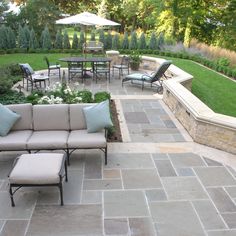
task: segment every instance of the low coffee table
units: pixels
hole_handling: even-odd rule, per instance
[[[10,186],[9,190],[11,201],[13,208],[15,205],[13,197],[16,191],[22,187],[28,187],[49,186],[56,186],[60,189],[61,205],[63,205],[63,194],[62,181],[65,176],[66,183],[68,181],[67,172],[67,166],[65,154],[57,153],[37,153],[35,154],[24,154],[18,157],[14,162],[13,167],[9,175],[9,180]]]

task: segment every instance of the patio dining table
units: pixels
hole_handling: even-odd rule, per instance
[[[110,64],[112,60],[111,58],[103,57],[68,57],[64,58],[60,58],[59,60],[63,62],[67,62],[69,67],[70,62],[71,63],[82,63],[83,65],[83,78],[86,78],[91,77],[87,75],[86,72],[89,71],[93,72],[93,69],[89,68],[86,68],[86,63],[91,63],[92,68],[94,67],[94,63],[100,63],[105,62],[109,64],[109,70],[110,68]]]

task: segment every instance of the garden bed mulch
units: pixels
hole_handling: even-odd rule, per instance
[[[108,140],[108,142],[122,142],[122,137],[120,127],[118,116],[118,115],[115,102],[114,100],[111,100],[110,104],[110,108],[112,116],[112,120],[114,127],[113,131],[111,135],[109,135]]]

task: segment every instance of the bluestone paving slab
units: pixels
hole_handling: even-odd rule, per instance
[[[121,170],[115,169],[106,169],[108,170],[103,170],[103,178],[106,179],[118,179],[116,178],[120,179],[121,178],[120,171]]]
[[[122,189],[122,185],[121,180],[115,179],[108,179],[104,180],[84,180],[83,189],[86,190],[100,190],[117,189]]]
[[[141,168],[154,168],[154,165],[151,158],[149,154],[135,153],[110,153],[108,159],[108,164],[105,166],[104,167],[105,169],[110,168],[114,169],[115,168],[121,168],[119,169],[127,168],[131,169],[132,168],[140,169]]]
[[[167,160],[168,159],[168,155],[165,153],[152,153],[152,156],[154,160]]]
[[[229,171],[234,177],[236,180],[236,172],[232,167],[228,166],[227,167],[227,168]]]
[[[195,174],[192,169],[193,168],[176,168],[176,170],[179,176],[195,176]]]
[[[225,189],[230,196],[232,198],[236,198],[236,186],[232,187],[225,187]]]
[[[153,202],[149,203],[151,214],[154,222],[156,222],[156,230],[158,236],[188,236],[192,235],[197,236],[205,236],[203,229],[197,216],[189,201],[177,201],[175,202]]]
[[[84,204],[101,204],[102,202],[102,191],[82,191],[82,196],[81,203]]]
[[[204,229],[209,230],[222,229],[226,229],[226,226],[223,221],[219,214],[214,206],[211,201],[207,200],[203,200],[199,201],[193,201],[194,208],[195,208],[198,215],[204,227]]]
[[[125,190],[126,189],[141,189],[154,188],[158,188],[162,187],[160,180],[155,169],[144,169],[146,170],[138,169],[134,170],[130,169],[131,170],[122,170],[122,178]]]
[[[228,195],[224,190],[225,189],[218,187],[220,188],[207,188],[207,190],[210,196],[219,212],[236,212],[236,206],[234,202],[232,201]]]
[[[236,230],[220,230],[218,231],[210,231],[208,232],[208,236],[235,236],[236,234]]]
[[[167,199],[167,197],[165,191],[162,189],[149,189],[151,190],[146,190],[145,193],[148,200],[148,201],[152,202],[153,201],[166,201]]]
[[[0,231],[0,236],[24,236],[26,232],[27,224],[28,226],[28,221],[26,220],[7,220],[3,227],[2,231]]]
[[[236,185],[236,181],[231,175],[225,167],[208,167],[206,168],[194,168],[194,170],[204,186],[208,187],[221,186],[227,186]]]
[[[236,212],[234,213],[225,213],[221,214],[229,228],[234,228],[235,230],[236,226]]]
[[[155,160],[155,164],[156,166],[160,177],[165,177],[176,176],[176,173],[170,161],[168,160]]]
[[[101,171],[102,166],[101,153],[99,152],[95,152],[97,153],[93,153],[93,155],[86,155],[85,162],[85,171],[84,175],[85,179],[101,179],[102,177],[102,169]]]
[[[163,177],[165,178],[161,178],[162,183],[166,192],[167,192],[167,196],[169,200],[185,200],[204,199],[208,199],[208,197],[206,193],[199,182],[196,177]]]
[[[210,158],[203,157],[203,158],[209,167],[210,166],[222,166],[224,165],[214,160],[208,159]]]
[[[176,134],[175,133],[173,134],[172,135],[174,139],[174,141],[179,142],[185,142],[185,139],[180,133]],[[176,129],[171,129],[174,130]]]
[[[133,190],[128,190],[124,191],[105,191],[104,194],[104,211],[105,217],[126,217],[145,216],[149,216],[149,215],[145,198],[143,191]]]
[[[174,125],[173,121],[169,120],[164,120],[164,123],[167,128],[176,128],[175,123]]]
[[[81,199],[82,184],[83,172],[78,170],[70,170],[68,173],[68,182],[65,182],[63,186],[63,190],[64,200],[65,204],[79,204]]]
[[[59,189],[56,187],[41,187],[43,188],[39,188],[38,193],[37,203],[38,205],[45,204],[59,204],[60,200],[60,196]]]
[[[1,232],[1,231],[6,221],[4,220],[0,220],[0,234]]]
[[[102,218],[102,206],[93,204],[94,205],[67,205],[62,207],[60,206],[52,206],[48,205],[42,206],[36,206],[35,210],[32,217],[27,234],[27,236],[41,236],[56,235],[60,236],[83,235],[91,235],[89,236],[98,235],[103,235]]]
[[[125,112],[124,115],[127,123],[136,124],[149,123],[149,121],[145,113],[143,112]]]
[[[0,220],[15,219],[13,220],[24,219],[30,219],[33,210],[36,203],[37,197],[37,192],[35,191],[24,191],[24,189],[20,190],[14,195],[14,199],[16,206],[14,207],[11,206],[9,193],[7,192],[0,192]]]
[[[129,224],[130,228],[131,236],[146,236],[144,235],[151,236],[156,236],[154,226],[151,219],[148,217],[144,217],[146,218],[129,218]]]
[[[169,154],[171,161],[176,168],[189,167],[201,166],[205,166],[205,164],[202,159],[198,155],[190,153],[176,153],[174,154]]]
[[[114,219],[104,219],[104,230],[106,235],[123,235],[128,233],[128,222],[126,218],[118,218]]]
[[[13,161],[13,160],[9,161],[0,161],[0,179],[2,180],[7,179],[8,175],[9,174],[11,169],[12,169]]]

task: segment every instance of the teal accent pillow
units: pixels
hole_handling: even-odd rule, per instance
[[[1,104],[0,105],[0,136],[6,136],[15,123],[20,117],[20,115],[12,111],[6,107]]]
[[[27,63],[23,64],[21,64],[23,67],[28,69],[31,74],[34,74],[35,73],[31,66]]]
[[[92,106],[90,106],[83,108],[83,111],[85,116],[87,127],[87,129],[88,133],[92,133],[97,132],[105,128],[107,128],[113,126],[113,124],[111,120],[109,106],[109,100],[107,100],[105,101]]]

